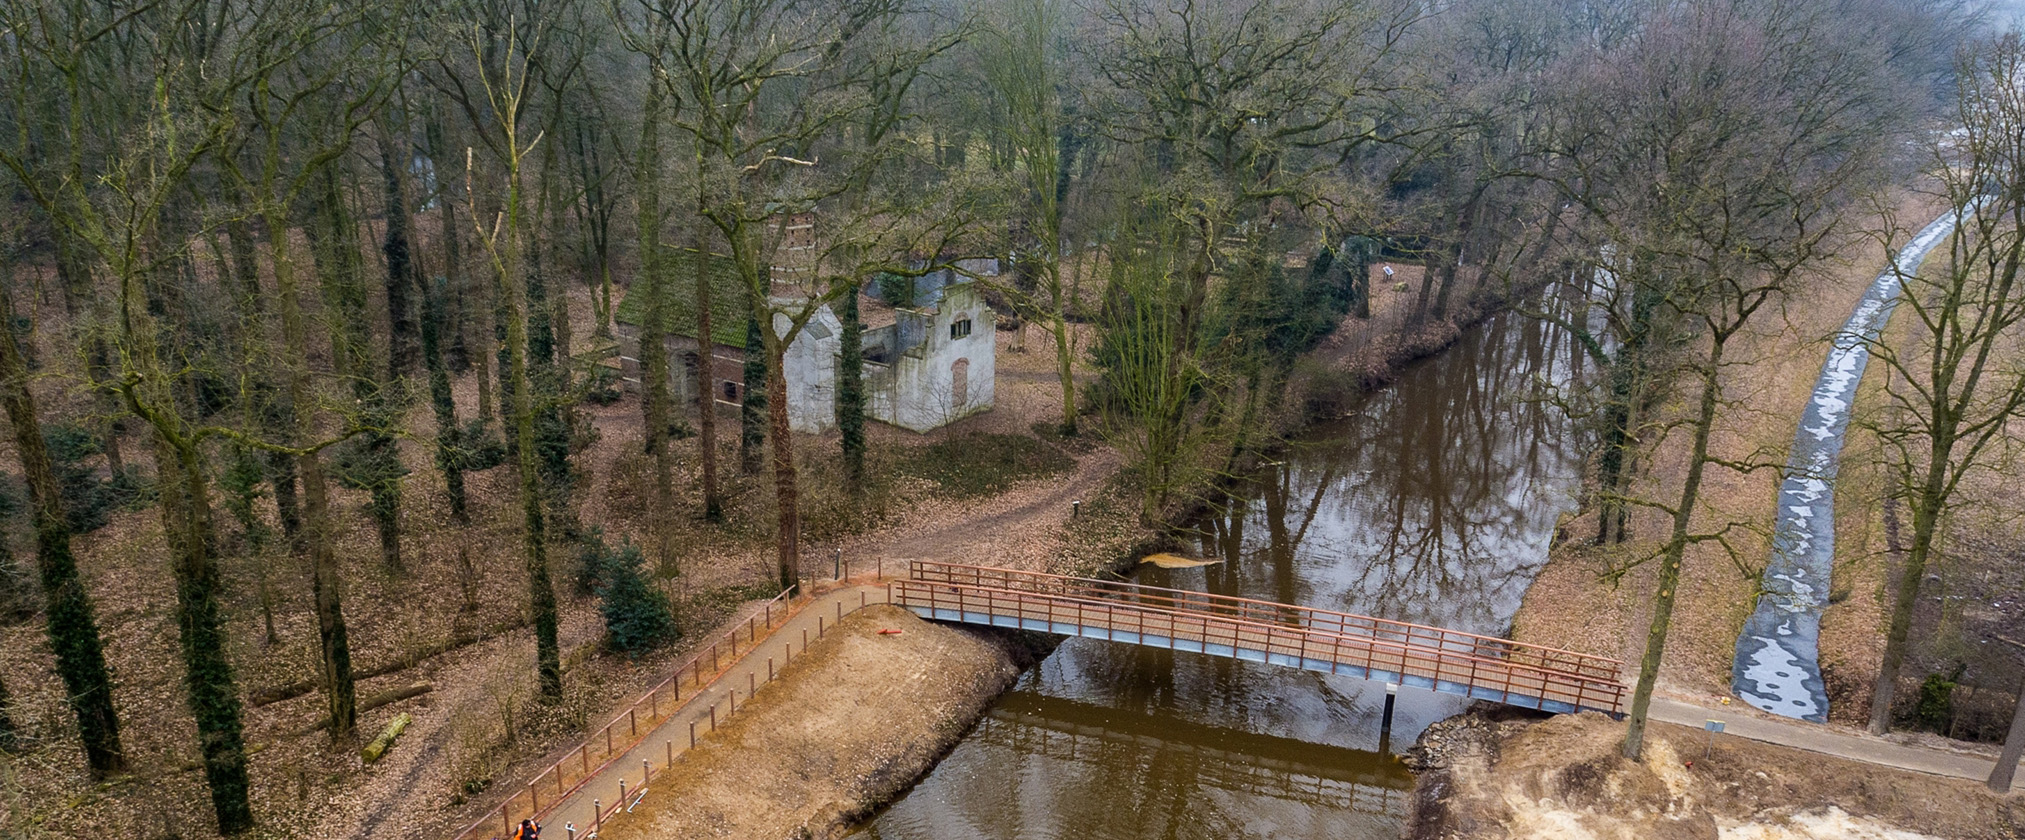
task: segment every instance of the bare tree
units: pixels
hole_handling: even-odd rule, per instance
[[[489,220],[482,219],[471,200],[479,240],[487,251],[495,277],[506,329],[505,354],[518,470],[523,522],[523,540],[536,636],[538,689],[545,698],[560,699],[562,691],[557,602],[548,561],[547,519],[535,435],[537,409],[529,375],[529,311],[522,243],[525,208],[522,175],[527,156],[546,138],[540,134],[525,138],[519,128],[528,99],[531,68],[517,34],[508,34],[497,70],[482,61],[489,46],[477,28],[470,33],[472,52],[481,58],[479,74],[504,170],[503,201],[499,213]]]
[[[1822,13],[1790,14],[1782,6],[1698,3],[1653,10],[1634,37],[1579,70],[1580,83],[1563,92],[1571,106],[1560,139],[1563,191],[1637,261],[1639,270],[1618,273],[1618,280],[1652,297],[1653,316],[1686,324],[1692,336],[1669,376],[1683,379],[1692,395],[1687,414],[1675,422],[1690,435],[1685,473],[1664,499],[1626,496],[1625,503],[1658,511],[1672,522],[1667,536],[1633,564],[1658,560],[1652,618],[1632,700],[1624,753],[1638,757],[1688,546],[1723,545],[1738,523],[1701,524],[1701,492],[1708,468],[1750,470],[1774,466],[1753,454],[1731,456],[1711,448],[1732,342],[1756,318],[1802,288],[1847,233],[1844,211],[1878,172],[1899,90],[1882,71],[1878,55],[1853,48],[1849,32]]]
[[[665,2],[646,0],[641,13],[668,28],[668,52],[656,62],[665,71],[658,79],[681,104],[670,123],[695,145],[699,158],[700,216],[719,235],[746,290],[750,311],[758,318],[759,352],[768,369],[765,394],[778,520],[775,528],[781,586],[798,586],[799,497],[783,365],[786,351],[822,306],[853,286],[814,281],[800,288],[777,288],[772,270],[783,218],[842,196],[858,196],[895,159],[904,140],[895,129],[907,118],[908,93],[929,59],[949,46],[946,38],[917,39],[900,24],[905,5],[897,0],[853,3],[807,0]],[[887,205],[857,204],[854,221],[831,224],[823,255],[862,254],[882,262],[908,250],[887,232],[911,215],[890,213]],[[829,265],[839,279],[866,276]],[[838,232],[866,228],[882,232],[839,236]]]
[[[1893,336],[1869,342],[1871,354],[1891,370],[1885,390],[1889,408],[1871,425],[1881,444],[1893,479],[1891,494],[1905,503],[1911,520],[1871,705],[1869,730],[1880,735],[1891,727],[1893,702],[1909,644],[1914,612],[1941,527],[1965,477],[1991,466],[1990,460],[2006,443],[2007,425],[2025,409],[2025,374],[2007,359],[2025,321],[2025,286],[2018,275],[2025,260],[2025,77],[2025,47],[2017,30],[1964,54],[1957,71],[1959,132],[1947,137],[1936,153],[1936,166],[1956,223],[1945,262],[1928,268],[1894,265],[1903,288],[1900,309],[1913,316],[1902,347]]]

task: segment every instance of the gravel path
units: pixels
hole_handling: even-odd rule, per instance
[[[1917,272],[1930,250],[1945,239],[1955,224],[1952,211],[1926,226],[1871,284],[1843,329],[1834,336],[1833,346],[1800,421],[1779,494],[1771,556],[1763,576],[1763,593],[1739,637],[1733,664],[1732,691],[1749,705],[1776,715],[1826,723],[1829,706],[1819,666],[1820,621],[1833,573],[1834,547],[1833,487],[1849,414],[1868,360],[1867,343],[1875,339],[1890,317],[1901,292],[1900,274]]]

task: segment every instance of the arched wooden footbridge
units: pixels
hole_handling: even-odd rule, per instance
[[[1619,660],[1458,631],[1308,607],[1134,584],[967,565],[914,561],[908,579],[890,582],[890,600],[926,619],[1020,629],[1186,651],[1332,674],[1342,674],[1556,713],[1592,710],[1620,716],[1626,693]]]

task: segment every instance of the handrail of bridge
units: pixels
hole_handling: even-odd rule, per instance
[[[1619,659],[1431,626],[1310,607],[1125,582],[1090,579],[993,567],[914,560],[910,565],[910,577],[918,581],[958,584],[1116,601],[1123,600],[1183,611],[1220,615],[1262,623],[1311,628],[1318,631],[1368,637],[1473,656],[1496,659],[1581,678],[1617,680],[1623,670]]]
[[[753,611],[746,620],[730,628],[706,648],[700,647],[668,676],[573,750],[569,751],[522,786],[515,786],[505,799],[460,831],[453,840],[488,840],[510,836],[518,819],[540,819],[568,796],[642,741],[654,728],[672,717],[681,706],[684,679],[691,681],[691,695],[708,689],[730,665],[719,660],[728,655],[735,662],[743,638],[749,651],[762,634],[787,621],[799,607],[793,598],[794,590],[783,590]],[[625,805],[622,796],[607,811]]]
[[[1449,682],[1502,693],[1616,714],[1621,711],[1625,687],[1617,678],[1576,674],[1470,651],[1431,647],[1365,633],[1344,633],[1325,628],[1257,621],[1204,611],[1181,610],[1112,598],[1091,598],[1067,593],[983,586],[932,580],[899,580],[888,583],[893,602],[904,606],[985,614],[998,617],[1091,627],[1136,634],[1144,644],[1148,634],[1164,637],[1172,649],[1182,640],[1211,644],[1310,661],[1324,661],[1369,672],[1379,670]]]

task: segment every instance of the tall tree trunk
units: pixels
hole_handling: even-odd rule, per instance
[[[105,338],[93,332],[85,340],[87,379],[92,383],[101,414],[107,418],[98,432],[109,469],[116,475],[125,471],[125,461],[120,439],[123,428],[118,397],[109,386],[112,357]],[[89,263],[77,252],[80,247],[73,234],[60,225],[55,225],[52,235],[56,251],[55,267],[61,284],[66,289],[66,300],[74,305],[80,301],[98,302]],[[85,311],[74,308],[69,311],[73,323],[80,324],[99,315],[100,305],[95,303]]]
[[[543,506],[546,497],[541,480],[541,459],[535,450],[535,400],[529,356],[540,348],[529,323],[539,311],[528,295],[533,284],[523,273],[532,273],[520,258],[520,156],[509,124],[505,142],[512,151],[506,172],[506,200],[500,214],[504,243],[496,255],[498,266],[498,311],[506,337],[502,347],[504,382],[512,388],[501,395],[510,398],[515,465],[520,475],[520,519],[527,558],[529,609],[535,618],[535,673],[543,698],[563,699],[563,649],[557,637],[557,604],[555,600],[555,581],[549,577],[549,532]]]
[[[836,408],[845,478],[845,498],[858,500],[863,488],[866,450],[862,339],[863,327],[860,318],[857,289],[853,286],[841,298],[841,346]]]
[[[696,380],[699,455],[703,486],[705,521],[720,522],[723,518],[723,508],[717,473],[714,340],[710,286],[707,276],[705,245],[699,237],[694,246],[694,290],[697,311],[698,357]]]
[[[754,305],[753,314],[749,316],[743,372],[743,404],[741,410],[740,471],[747,475],[759,473],[766,434],[765,426],[771,390],[768,382],[781,377],[769,375],[767,341],[762,335],[757,313],[764,310],[764,300]]]
[[[1055,345],[1057,375],[1062,394],[1062,409],[1061,434],[1074,437],[1078,432],[1078,413],[1074,364],[1076,351],[1072,326],[1065,316],[1070,305],[1060,276],[1061,270],[1059,254],[1050,254],[1047,270],[1053,274],[1050,285],[1053,300],[1049,314]]]
[[[423,289],[423,314],[421,337],[424,364],[428,372],[431,403],[437,428],[435,461],[444,478],[446,494],[453,517],[460,526],[468,526],[470,522],[464,479],[462,429],[459,422],[448,369],[444,357],[442,337],[449,320],[445,298],[449,290],[431,281]]]
[[[772,441],[771,452],[777,503],[777,543],[780,585],[783,590],[799,593],[799,503],[797,471],[793,458],[793,448],[784,375],[771,375],[766,381],[768,415],[770,419]],[[771,362],[772,371],[783,371],[785,342],[770,328],[765,339],[765,351]],[[764,310],[757,303],[755,310]]]
[[[668,445],[670,418],[670,362],[665,338],[669,315],[667,281],[661,242],[663,219],[661,201],[662,174],[659,132],[665,98],[659,82],[649,83],[641,129],[638,195],[639,233],[641,272],[632,293],[646,296],[645,316],[638,330],[638,356],[641,367],[644,444],[652,458],[654,503],[650,514],[657,571],[667,576],[678,570],[672,536],[673,499],[672,460]],[[699,332],[699,345],[707,348],[708,332]]]
[[[303,520],[300,537],[310,559],[313,605],[318,619],[320,663],[333,741],[351,738],[356,722],[356,691],[349,653],[348,630],[343,612],[342,581],[334,546],[326,480],[318,450],[311,446],[317,432],[308,366],[309,342],[288,228],[280,213],[270,213],[267,218],[287,370],[287,387],[293,425],[289,439],[296,449],[293,466],[302,484]]]
[[[12,752],[16,746],[18,729],[13,719],[11,695],[6,688],[4,681],[0,681],[0,751]]]
[[[1634,690],[1623,754],[1636,761],[1641,754],[1651,698],[1664,652],[1679,584],[1684,553],[1689,541],[1689,528],[1708,458],[1709,442],[1720,396],[1719,378],[1726,337],[1719,335],[1714,337],[1702,376],[1702,387],[1688,470],[1673,519],[1672,531],[1663,553],[1655,591],[1653,612],[1639,674]]]
[[[316,203],[320,225],[311,225],[325,300],[332,315],[330,324],[334,357],[339,374],[349,379],[358,413],[351,421],[362,430],[363,457],[359,459],[360,472],[347,478],[366,487],[370,495],[368,512],[375,525],[384,568],[397,573],[404,569],[399,535],[401,466],[391,429],[398,415],[391,382],[382,381],[374,361],[369,332],[368,297],[361,245],[357,238],[356,218],[348,208],[338,170],[326,168]],[[310,495],[308,465],[300,464],[305,497]]]
[[[1925,477],[1915,496],[1907,501],[1912,521],[1912,531],[1900,573],[1883,654],[1873,692],[1868,727],[1874,735],[1889,732],[1898,681],[1909,643],[1911,622],[1935,539],[1953,436],[1952,423],[1936,423],[1930,442],[1929,463]],[[1940,443],[1944,438],[1948,440],[1946,447]]]
[[[384,136],[380,140],[380,160],[385,202],[386,230],[382,248],[386,265],[385,291],[389,326],[386,382],[392,384],[413,373],[417,369],[419,334],[411,298],[419,283],[411,249],[409,203],[406,196],[404,170],[406,155],[393,148],[394,140]]]
[[[91,597],[80,579],[70,540],[70,527],[28,383],[28,367],[12,330],[0,330],[0,395],[13,430],[16,449],[29,490],[40,582],[46,598],[46,629],[69,704],[76,719],[92,779],[101,779],[126,769],[112,687]],[[11,277],[0,276],[0,323],[14,323]]]
[[[249,772],[241,717],[242,709],[234,673],[227,653],[229,646],[219,597],[222,581],[210,539],[209,506],[199,454],[194,444],[184,439],[180,444],[158,423],[153,437],[161,492],[160,505],[172,554],[177,590],[176,622],[186,673],[184,684],[187,704],[196,722],[207,782],[220,834],[235,834],[252,827]]]
[[[534,237],[528,252],[533,259],[528,276],[528,299],[530,378],[536,413],[537,454],[540,460],[543,487],[548,496],[544,509],[546,526],[567,540],[579,535],[573,505],[574,476],[570,452],[574,409],[569,400],[569,330],[567,302],[568,283],[560,282],[558,250],[543,237]],[[562,230],[561,204],[553,199],[553,176],[560,172],[555,143],[548,143],[545,150],[537,217],[545,220],[552,230]]]
[[[263,326],[265,293],[260,284],[256,237],[244,218],[229,221],[226,226],[237,287],[235,294],[242,321],[242,361],[246,380],[250,382],[247,427],[258,429],[284,439],[291,433],[292,417],[285,397],[276,393],[264,363],[264,352],[267,342]],[[264,474],[273,491],[284,537],[292,552],[300,554],[306,549],[301,540],[301,521],[298,509],[293,458],[286,453],[271,451],[263,454],[247,452],[245,457],[265,459]],[[251,205],[254,199],[243,194],[238,197]]]
[[[511,413],[519,476],[530,600],[536,632],[538,681],[541,695],[554,699],[562,697],[558,632],[558,608],[548,565],[541,467],[536,451],[535,416],[529,379],[529,332],[525,286],[509,267],[499,290],[505,314],[507,371],[513,386],[511,393]],[[514,260],[510,244],[508,260]]]
[[[285,452],[269,451],[265,457],[268,480],[274,491],[278,517],[281,523],[285,540],[291,553],[299,555],[307,551],[297,490],[297,477],[295,467],[295,457]],[[276,408],[276,416],[272,421],[276,428],[284,429],[293,427],[293,409],[285,404]]]
[[[2000,794],[2009,792],[2022,756],[2025,756],[2025,685],[2021,685],[2013,719],[1996,764],[1987,782],[1989,789]]]

